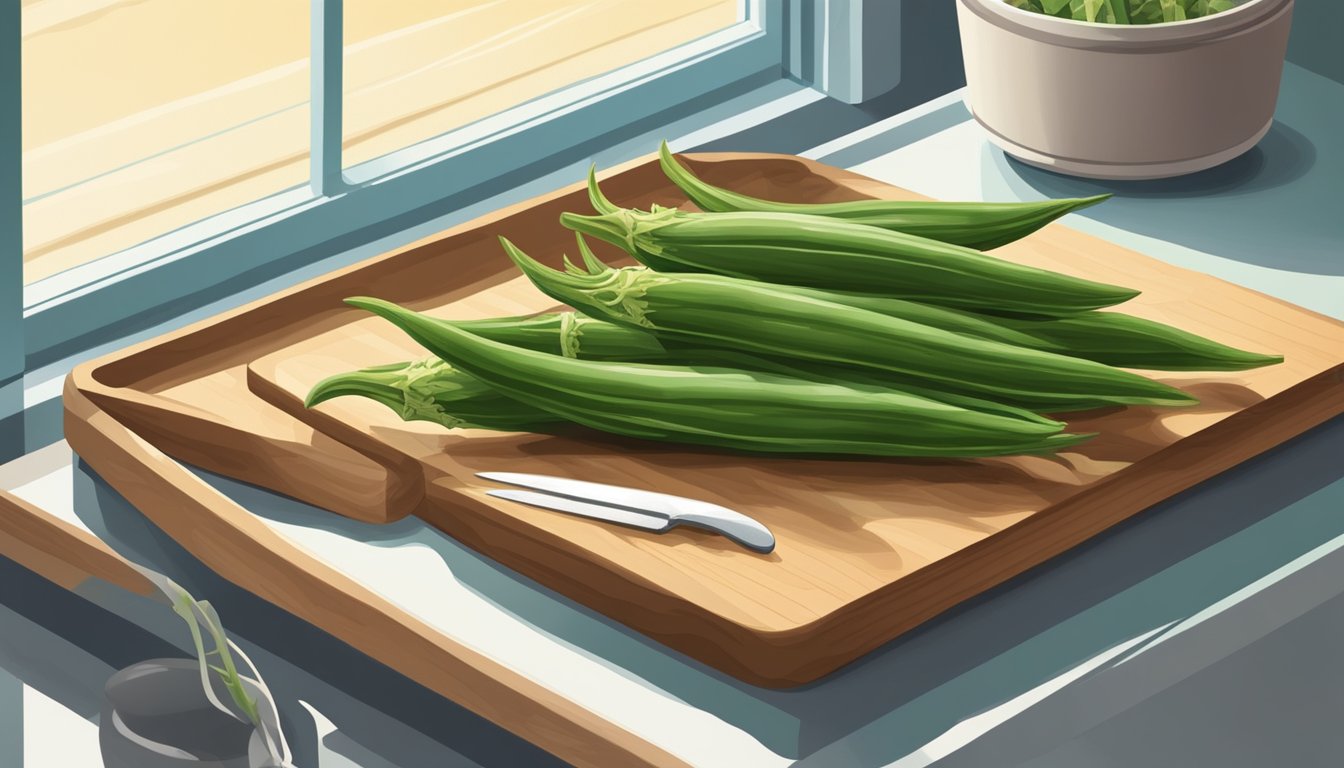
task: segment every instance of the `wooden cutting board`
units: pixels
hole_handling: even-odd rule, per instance
[[[1197,483],[1344,411],[1344,324],[1202,274],[1182,270],[1057,225],[994,252],[1004,258],[1144,290],[1123,309],[1247,349],[1285,354],[1284,365],[1242,373],[1157,375],[1200,398],[1200,405],[1183,409],[1117,409],[1070,418],[1072,430],[1100,432],[1097,439],[1054,457],[1020,457],[975,461],[829,460],[748,456],[640,442],[576,430],[560,436],[453,430],[402,421],[382,406],[345,397],[305,411],[300,400],[314,382],[337,371],[421,357],[422,352],[387,324],[341,304],[346,295],[373,295],[446,317],[470,318],[548,310],[555,305],[517,276],[496,242],[502,234],[555,267],[574,241],[555,223],[558,212],[589,210],[579,184],[458,228],[438,238],[342,271],[210,322],[85,365],[71,377],[77,390],[168,454],[365,521],[384,522],[415,514],[492,558],[615,619],[744,680],[780,688],[814,680],[962,601]],[[691,530],[652,534],[491,499],[476,471],[540,472],[712,500],[754,516],[774,531],[778,545],[770,555],[753,554],[719,537]],[[799,201],[916,197],[906,191],[806,160],[773,155],[704,155],[689,160],[710,181],[756,195]],[[683,203],[651,161],[641,161],[603,181],[611,198],[626,205]]]

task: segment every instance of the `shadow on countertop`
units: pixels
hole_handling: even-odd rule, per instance
[[[1263,139],[1248,152],[1217,167],[1175,178],[1137,181],[1083,179],[1038,168],[1008,157],[1008,164],[1023,180],[1045,195],[1062,197],[1091,195],[1105,190],[1123,198],[1162,198],[1181,199],[1253,193],[1278,188],[1302,178],[1317,161],[1316,147],[1304,134],[1277,120]]]
[[[307,735],[289,724],[308,720],[297,701],[308,701],[340,729],[322,740],[328,750],[350,755],[371,754],[379,759],[359,764],[396,766],[449,765],[470,768],[496,766],[565,766],[565,762],[365,655],[327,633],[218,576],[134,508],[81,460],[75,465],[75,503],[81,520],[103,540],[115,543],[121,555],[168,575],[200,599],[207,599],[216,607],[227,630],[245,646],[274,694],[290,742]],[[112,615],[51,584],[55,598],[36,596],[32,590],[20,589],[32,620],[68,638],[83,635],[82,643],[114,669],[151,657],[185,655],[129,621]],[[54,599],[82,606],[79,611],[56,608]],[[297,758],[295,763],[304,768],[317,764]],[[91,621],[100,629],[95,635],[86,631]],[[124,630],[125,639],[107,632],[112,629]],[[154,603],[150,610],[164,613],[168,610]],[[74,618],[88,614],[97,618]]]
[[[1144,181],[1101,181],[1071,177],[1023,164],[985,142],[981,167],[986,191],[1007,187],[1013,194],[1029,197],[1062,197],[1112,193],[1115,198],[1082,214],[1087,217],[1126,230],[1244,263],[1304,274],[1344,275],[1344,218],[1339,211],[1344,189],[1344,86],[1291,65],[1285,75],[1274,126],[1254,149],[1222,166],[1178,178]]]
[[[1107,649],[1117,635],[1167,626],[1212,603],[1237,585],[1198,579],[1134,610],[1114,611],[1091,621],[1084,632],[1029,647],[1020,662],[1006,666],[993,661],[1062,623],[1266,519],[1342,477],[1337,455],[1344,435],[1344,419],[1336,419],[1136,516],[1087,542],[947,612],[822,680],[793,690],[770,690],[743,683],[670,649],[493,562],[412,519],[379,527],[358,523],[226,478],[200,473],[206,481],[266,519],[318,528],[388,547],[410,547],[439,554],[466,588],[540,631],[627,676],[651,685],[742,729],[780,756],[822,766],[842,740],[858,737],[854,749],[865,749],[870,724],[893,718],[901,722],[863,762],[886,763],[932,739],[973,712],[992,707]],[[335,681],[352,696],[488,765],[535,749],[313,627],[221,580],[150,523],[81,463],[77,477],[77,506],[84,521],[124,552],[132,551],[213,599],[236,631],[324,679]],[[1291,514],[1257,545],[1260,555],[1275,562],[1289,560],[1310,544],[1341,534],[1343,522],[1318,512]],[[1248,569],[1244,563],[1225,572],[1233,580]]]

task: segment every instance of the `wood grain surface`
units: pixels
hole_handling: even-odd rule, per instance
[[[106,581],[136,594],[147,596],[158,594],[156,588],[121,556],[94,535],[8,492],[0,491],[0,555],[8,558],[63,588],[74,591],[90,578]]]
[[[401,421],[386,408],[347,397],[304,411],[300,399],[321,376],[352,368],[409,359],[423,354],[386,324],[341,305],[347,295],[373,295],[446,317],[466,318],[546,310],[554,304],[517,277],[495,240],[501,234],[552,266],[573,242],[555,221],[561,210],[589,210],[578,185],[454,229],[440,237],[340,272],[214,320],[84,366],[71,379],[85,397],[170,455],[357,518],[376,521],[414,514],[510,567],[713,666],[760,685],[787,686],[813,681],[937,614],[1144,509],[1344,411],[1344,325],[1243,288],[1165,264],[1057,225],[994,252],[1003,258],[1144,290],[1122,309],[1250,350],[1283,353],[1285,364],[1246,373],[1156,375],[1200,398],[1199,406],[1181,409],[1118,409],[1074,415],[1070,428],[1100,436],[1054,457],[1019,457],[974,461],[829,460],[750,456],[647,443],[574,430],[562,436],[452,430]],[[475,472],[488,470],[535,472],[638,487],[714,501],[754,516],[774,531],[779,545],[770,555],[753,554],[719,537],[691,530],[652,534],[490,499]],[[808,201],[914,196],[902,190],[803,159],[770,155],[714,155],[693,159],[695,169],[711,181],[759,196]],[[603,183],[610,197],[623,204],[683,203],[650,161],[630,165]]]
[[[577,766],[663,766],[681,768],[688,765],[671,754],[518,674],[483,654],[444,635],[269,529],[266,524],[101,409],[78,388],[83,372],[76,370],[66,382],[63,398],[66,438],[103,478],[156,525],[221,576],[330,633],[400,673]],[[65,548],[61,553],[68,559],[73,551]]]

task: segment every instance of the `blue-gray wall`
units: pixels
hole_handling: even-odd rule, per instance
[[[1344,34],[1344,3],[1339,0],[1296,0],[1288,56],[1289,61],[1344,84],[1344,47],[1341,43],[1341,38]]]

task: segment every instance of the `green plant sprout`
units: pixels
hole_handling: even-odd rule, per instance
[[[262,727],[255,700],[247,695],[229,650],[228,642],[218,621],[217,614],[207,601],[197,601],[183,590],[173,604],[173,609],[188,625],[199,661],[218,675],[237,706],[258,729]],[[206,618],[206,627],[214,643],[214,649],[210,651],[205,650],[201,629],[197,616],[198,611]],[[224,667],[208,664],[210,656],[218,656]]]
[[[214,607],[207,601],[198,601],[190,593],[168,577],[148,569],[132,565],[156,587],[178,616],[185,621],[190,632],[200,669],[201,682],[205,696],[214,708],[242,722],[249,722],[260,735],[266,754],[261,763],[253,762],[253,768],[292,768],[292,756],[279,722],[272,696],[255,666],[240,647],[229,639]],[[268,706],[259,708],[258,700],[249,696],[235,660],[235,655],[251,675],[250,679]],[[211,673],[217,675],[228,692],[236,710],[227,706],[219,700],[210,681]],[[205,636],[208,632],[214,648],[206,651]]]

